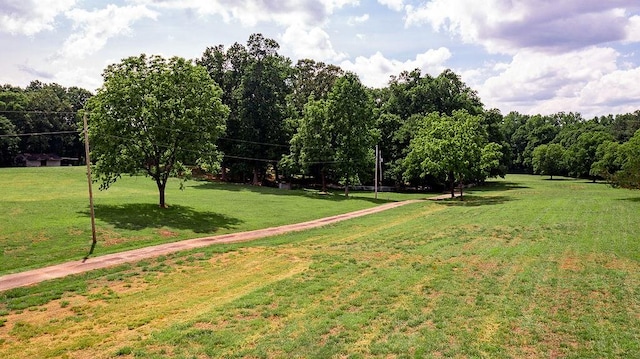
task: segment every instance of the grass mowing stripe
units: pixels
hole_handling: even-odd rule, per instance
[[[640,250],[640,225],[632,221],[639,211],[638,193],[573,180],[549,181],[530,176],[510,176],[487,187],[474,189],[465,201],[419,203],[314,230],[234,245],[201,249],[98,274],[62,280],[4,294],[0,301],[6,324],[0,328],[0,356],[12,358],[27,350],[33,356],[186,358],[199,357],[239,358],[244,357],[347,357],[360,358],[383,357],[490,357],[494,358],[533,357],[604,358],[634,357],[640,350]],[[56,299],[16,311],[11,305],[23,297],[43,295],[55,287],[79,288]],[[105,335],[95,340],[81,330],[98,323]],[[43,327],[51,332],[35,346]],[[133,308],[131,321],[126,321],[126,308]],[[237,293],[228,300],[216,299],[227,293]],[[63,314],[56,309],[75,310]]]

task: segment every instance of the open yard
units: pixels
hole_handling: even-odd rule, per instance
[[[190,238],[250,230],[310,220],[370,207],[389,201],[423,197],[425,195],[379,194],[379,200],[374,200],[371,193],[355,193],[347,201],[338,191],[335,195],[323,196],[307,191],[286,191],[277,189],[195,181],[187,181],[182,192],[177,180],[167,184],[167,199],[170,209],[158,208],[158,195],[156,185],[151,179],[143,177],[124,177],[106,191],[98,191],[96,183],[94,189],[98,244],[93,254],[98,255]],[[0,275],[83,258],[88,254],[91,244],[91,231],[86,171],[84,167],[0,168]]]
[[[0,293],[0,357],[140,358],[372,358],[445,357],[468,358],[623,358],[640,356],[640,192],[613,189],[603,184],[567,179],[550,181],[540,177],[512,175],[471,191],[465,201],[421,202],[318,229],[238,244],[214,246],[53,281]],[[102,238],[111,237],[112,245],[98,247],[98,252],[125,248],[141,241],[160,242],[164,232],[176,233],[169,241],[204,233],[255,228],[278,224],[264,221],[298,221],[376,204],[370,199],[319,198],[300,192],[286,192],[188,182],[185,192],[169,191],[170,217],[155,210],[155,194],[147,179],[132,178],[97,197]],[[7,172],[0,172],[2,217],[3,271],[8,272],[67,259],[64,248],[69,244],[78,258],[88,250],[87,208],[75,178],[44,187],[29,185],[29,179],[15,179],[14,190],[6,190]],[[59,254],[42,260],[50,246]],[[83,232],[74,242],[72,231]],[[59,233],[68,240],[54,242]],[[32,204],[26,203],[30,187]],[[302,212],[299,219],[288,212]],[[54,203],[66,203],[57,210]]]

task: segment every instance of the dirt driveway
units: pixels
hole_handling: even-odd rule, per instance
[[[419,202],[419,200],[408,200],[410,201],[392,202],[371,208],[305,222],[244,232],[197,238],[159,245],[90,258],[84,261],[74,261],[28,271],[6,275],[0,277],[0,291],[31,285],[47,280],[65,277],[65,276],[89,271],[160,256],[184,250],[203,247],[215,244],[240,242],[253,240],[285,233],[309,229],[398,207],[411,203]]]

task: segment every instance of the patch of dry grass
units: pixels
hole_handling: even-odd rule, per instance
[[[143,262],[118,273],[90,278],[88,290],[79,294],[67,294],[58,300],[6,315],[5,327],[0,327],[0,357],[18,357],[25,353],[39,357],[256,358],[285,357],[348,358],[446,358],[540,358],[610,358],[631,357],[640,351],[640,249],[637,245],[640,229],[636,219],[640,202],[623,200],[634,193],[609,188],[578,184],[568,181],[540,181],[524,176],[517,191],[507,189],[474,194],[473,204],[420,203],[310,231],[222,247],[213,247]],[[496,195],[502,200],[483,200]]]

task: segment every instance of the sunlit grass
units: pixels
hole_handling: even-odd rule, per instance
[[[310,220],[370,207],[384,202],[425,196],[388,193],[376,201],[371,194],[356,193],[348,200],[339,193],[321,196],[314,192],[299,190],[291,191],[231,184],[188,181],[182,191],[177,180],[169,181],[166,197],[170,206],[167,210],[158,208],[158,194],[154,182],[148,178],[124,176],[107,191],[94,190],[98,244],[94,254],[98,255],[184,239],[256,229]],[[84,167],[61,167],[57,168],[0,168],[0,246],[2,253],[0,260],[0,274],[18,271],[65,261],[82,259],[88,253],[91,242],[91,232],[87,183]]]
[[[287,357],[322,358],[340,357],[363,358],[391,357],[524,358],[552,357],[575,358],[631,358],[640,353],[640,224],[635,220],[640,212],[640,193],[574,180],[552,181],[530,176],[509,176],[504,180],[471,191],[465,201],[423,202],[313,230],[234,245],[214,246],[50,282],[0,293],[0,317],[6,322],[0,329],[0,358],[36,357],[253,358]]]

